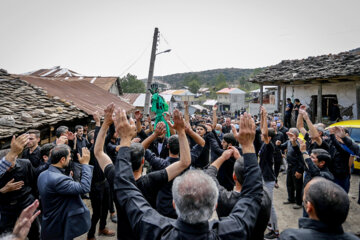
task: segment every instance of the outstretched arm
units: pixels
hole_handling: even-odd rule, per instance
[[[297,129],[303,134],[304,137],[307,132],[305,128],[304,129],[303,117],[303,113],[304,112],[300,111],[299,112],[296,125]],[[299,107],[301,108],[301,109],[305,109],[303,108],[300,107],[303,107],[304,106]]]
[[[108,105],[104,111],[104,120],[103,125],[102,125],[98,134],[97,139],[95,143],[94,152],[96,158],[102,170],[103,171],[104,171],[107,165],[112,164],[112,162],[110,158],[107,154],[105,154],[103,149],[104,149],[105,136],[108,129],[111,124],[113,123],[112,116],[115,106],[112,102],[110,105]]]
[[[191,162],[190,149],[188,141],[185,132],[185,124],[180,112],[176,109],[173,114],[174,120],[174,124],[170,126],[177,131],[178,136],[179,140],[180,156],[180,161],[178,161],[168,166],[166,169],[168,176],[168,181],[170,181],[180,174],[187,168],[190,166]]]
[[[144,149],[148,149],[151,143],[159,136],[160,136],[165,133],[166,129],[165,123],[163,122],[158,122],[158,123],[154,132],[141,143],[144,148]]]
[[[269,145],[270,139],[268,136],[268,132],[267,119],[267,114],[266,109],[262,106],[260,107],[261,111],[260,113],[261,115],[261,120],[260,122],[261,132],[263,136],[264,141],[267,145],[268,143]]]
[[[322,139],[318,131],[309,118],[309,117],[306,111],[302,109],[300,109],[299,112],[301,112],[309,128],[310,136],[311,134],[311,139],[315,141],[319,146],[322,144]]]

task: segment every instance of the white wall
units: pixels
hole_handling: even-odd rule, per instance
[[[356,91],[355,82],[351,82],[347,83],[338,83],[322,84],[322,94],[324,95],[333,94],[337,94],[337,99],[340,105],[344,107],[348,107],[353,104],[353,119],[357,119],[356,104]],[[315,85],[302,85],[286,86],[286,98],[291,98],[292,100],[298,97],[303,105],[309,106],[311,99],[311,95],[317,95],[318,91],[318,85],[314,84]]]
[[[252,115],[256,115],[259,114],[260,104],[258,103],[249,103],[249,108],[248,112]],[[263,105],[265,108],[268,114],[269,113],[274,113],[274,112],[277,108],[275,104],[263,104]]]
[[[230,109],[232,112],[236,110],[240,110],[242,107],[246,107],[245,104],[245,94],[230,94]]]

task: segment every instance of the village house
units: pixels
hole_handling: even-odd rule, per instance
[[[46,91],[40,88],[18,78],[10,75],[4,70],[0,68],[0,153],[0,157],[4,156],[6,151],[10,146],[11,140],[13,135],[19,135],[31,129],[38,129],[41,133],[41,144],[47,143],[55,139],[55,131],[58,126],[65,125],[72,129],[78,124],[85,124],[89,122],[91,118],[87,113],[69,102],[64,101],[57,97],[50,96]]]
[[[301,60],[285,60],[276,65],[265,68],[263,71],[249,81],[260,84],[260,96],[263,96],[263,86],[272,85],[278,86],[278,103],[278,107],[284,114],[286,98],[290,98],[293,100],[296,98],[300,99],[301,103],[307,106],[313,121],[324,122],[328,120],[331,105],[336,101],[339,103],[342,115],[344,119],[360,119],[360,55],[355,52],[345,52],[337,54],[332,54],[306,58]],[[262,97],[259,98],[262,104]]]
[[[240,110],[240,109],[245,107],[245,92],[237,88],[224,88],[216,92],[217,96],[217,100],[218,106],[219,111],[229,111],[234,112]]]

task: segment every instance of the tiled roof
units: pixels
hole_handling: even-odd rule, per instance
[[[42,88],[47,91],[49,95],[58,97],[66,101],[71,102],[76,106],[84,111],[89,114],[91,114],[96,111],[100,111],[98,112],[103,115],[103,111],[109,103],[113,102],[117,107],[121,107],[127,111],[133,110],[133,106],[126,102],[121,100],[121,98],[102,89],[86,81],[63,81],[59,80],[47,79],[42,77],[26,76],[18,75],[21,79],[26,81],[34,85]]]
[[[251,79],[250,82],[263,83],[270,85],[280,83],[290,83],[298,81],[304,82],[308,82],[312,80],[316,80],[325,81],[329,79],[337,79],[341,80],[352,79],[360,80],[360,55],[356,52],[344,52],[335,55],[331,54],[314,57],[309,57],[305,59],[297,60],[285,60],[276,65],[268,67]]]
[[[0,70],[0,139],[8,138],[15,134],[19,134],[33,128],[37,128],[49,125],[55,125],[60,122],[86,118],[88,115],[77,107],[68,102],[63,102],[58,98],[49,96],[46,91],[17,78],[9,75],[5,70]]]

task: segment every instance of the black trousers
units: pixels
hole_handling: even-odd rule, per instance
[[[91,225],[90,229],[88,233],[88,238],[90,238],[95,236],[96,226],[99,220],[100,220],[100,224],[99,229],[103,230],[106,226],[107,217],[109,208],[109,204],[110,190],[109,185],[107,181],[102,182],[104,183],[97,184],[93,184],[91,188],[90,195],[90,199],[93,211],[92,217],[91,220]]]
[[[275,153],[274,156],[274,170],[276,181],[275,179],[276,184],[278,180],[277,180],[280,170],[280,169],[282,162],[282,158],[281,153]]]
[[[289,167],[287,173],[286,185],[287,183],[288,201],[290,202],[294,202],[299,205],[302,205],[302,194],[303,182],[303,178],[297,179],[295,176],[295,169]]]
[[[285,127],[290,128],[291,128],[291,115],[285,115],[284,118],[284,123]]]

